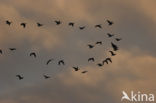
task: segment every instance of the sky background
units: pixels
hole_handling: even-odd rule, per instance
[[[0,47],[3,51],[3,55],[0,55],[0,103],[121,103],[122,90],[128,93],[132,90],[136,92],[156,94],[156,83],[154,82],[156,77],[155,73],[156,73],[156,26],[156,0],[0,0]],[[111,42],[118,44],[120,49],[115,57],[112,58],[113,64],[105,65],[101,68],[100,68],[95,65],[110,55],[107,51],[111,50],[110,45]],[[88,43],[94,44],[97,41],[103,41],[103,46],[98,46],[91,50],[86,47]],[[108,39],[106,33],[115,33],[117,37],[124,39],[120,42],[116,42],[113,38]],[[57,60],[64,59],[67,64],[64,66],[57,66]],[[29,57],[29,53],[33,51],[37,53],[37,57],[36,59]],[[81,68],[81,72],[74,72],[71,66],[78,66]],[[17,74],[22,74],[24,78],[21,82],[14,76]],[[54,58],[54,61],[48,66],[44,65],[49,58]],[[87,60],[90,57],[95,57],[96,61],[95,63],[88,63]],[[108,26],[106,20],[108,19],[114,21],[114,25],[110,27]],[[64,23],[59,26],[55,25],[54,20],[60,20]],[[66,25],[71,21],[75,22],[75,27],[73,28]],[[18,50],[12,53],[7,49],[14,46]],[[95,29],[93,25],[102,24],[103,29]],[[46,80],[41,76],[45,74],[49,75],[53,78]],[[24,30],[20,25],[21,22],[27,22],[27,26]],[[44,23],[44,26],[40,28],[36,27],[36,22]],[[10,27],[4,23],[7,20],[14,22]],[[80,31],[77,27],[86,25],[86,30]],[[86,74],[80,74],[84,70],[90,71]]]

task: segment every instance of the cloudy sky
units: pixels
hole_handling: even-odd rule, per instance
[[[4,51],[0,58],[0,103],[122,103],[121,98],[123,90],[129,93],[132,91],[150,94],[151,93],[156,94],[156,83],[154,82],[156,77],[156,45],[156,12],[155,14],[156,6],[156,0],[0,0],[0,49]],[[112,57],[113,63],[108,65],[104,65],[101,69],[95,65],[111,55],[107,52],[112,49],[110,46],[111,41],[119,45],[120,50],[116,52],[116,56]],[[87,48],[87,44],[92,44],[97,41],[103,41],[103,45],[95,47],[92,51]],[[115,34],[116,37],[120,37],[124,40],[117,42],[112,38],[107,38],[107,32]],[[57,66],[57,60],[64,59],[66,64],[65,66]],[[38,55],[36,59],[29,57],[29,53],[33,51]],[[96,61],[95,63],[88,63],[87,60],[90,57],[95,57]],[[114,21],[114,25],[108,27],[106,20],[109,19]],[[24,76],[24,79],[20,81],[16,78],[16,74],[20,74]],[[82,69],[77,72],[73,71],[72,66],[78,66]],[[50,65],[46,66],[45,64],[47,60],[53,58],[54,60]],[[95,29],[93,25],[102,24],[103,29]],[[27,22],[27,26],[24,30],[20,25],[21,22]],[[45,80],[42,76],[43,74],[50,75],[51,79]],[[54,20],[61,20],[62,24],[58,26],[55,25]],[[75,22],[75,27],[70,27],[67,25],[70,21]],[[12,26],[5,25],[6,20],[12,21]],[[17,48],[17,51],[12,52],[7,49],[13,47]],[[36,25],[37,21],[45,25],[39,28]],[[79,31],[78,26],[86,26],[86,29]],[[88,73],[84,74],[80,72],[87,69]]]

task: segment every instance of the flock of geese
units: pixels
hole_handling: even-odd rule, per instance
[[[119,51],[119,47],[115,44],[112,42],[111,41],[111,46],[113,50],[108,52],[112,55],[110,56],[114,56],[117,54],[115,53],[118,49]],[[102,62],[97,64],[97,66],[102,67],[105,63],[107,64],[112,63],[112,61],[111,57],[107,57],[107,58],[102,61]],[[98,41],[93,45],[94,44],[89,44],[87,45],[89,49],[93,49],[96,45],[102,45],[103,43],[102,41]],[[57,63],[59,64],[56,64],[60,66],[63,65],[61,66],[65,65],[65,61],[64,60],[60,60]],[[31,57],[32,57],[36,58],[37,56],[35,52],[32,52],[28,55]],[[108,24],[108,26],[112,26],[114,23],[113,21],[107,20],[106,21]],[[15,76],[20,80],[24,79],[24,76],[23,76],[19,74]],[[24,28],[26,28],[27,24],[28,23],[23,22],[19,24]],[[55,25],[61,25],[62,23],[62,21],[58,20],[53,21],[57,24]],[[6,20],[5,23],[10,26],[11,26],[13,22],[8,20]],[[95,58],[93,57],[92,57],[88,59],[88,62],[95,62]],[[81,69],[77,66],[73,66],[75,67],[72,67],[74,71],[78,71]],[[107,34],[108,38],[111,38],[115,36],[114,34],[108,33]],[[99,28],[102,29],[102,24],[99,24],[95,25],[95,28]],[[72,27],[74,27],[75,23],[73,22],[69,22],[68,25]],[[45,25],[43,24],[42,24],[38,22],[36,23],[38,27],[41,27]],[[46,63],[46,65],[47,65],[53,61],[53,59],[49,59]],[[52,76],[44,75],[42,76],[46,79],[52,78],[50,77]],[[123,39],[121,38],[113,38],[118,42]],[[86,28],[86,26],[80,26],[79,29],[82,30]],[[10,51],[15,51],[18,49],[14,48],[9,48]],[[0,55],[4,54],[3,53],[3,51],[1,48],[0,50]],[[80,73],[84,73],[82,74],[89,72],[85,70]]]
[[[62,23],[62,21],[58,20],[56,20],[54,21],[56,25],[61,25]],[[106,20],[109,26],[113,25],[115,23],[113,22],[114,21]],[[26,28],[27,24],[26,22],[23,22],[19,24],[21,25],[19,26],[23,26],[21,27]],[[5,22],[7,25],[12,26],[10,25],[14,22],[7,20]],[[102,24],[98,24],[93,27],[98,28],[102,29]],[[35,24],[39,27],[41,27],[45,25],[43,24],[38,22]],[[73,22],[69,22],[68,24],[69,26],[74,27],[75,23]],[[86,28],[86,26],[79,26],[79,29],[82,30]]]

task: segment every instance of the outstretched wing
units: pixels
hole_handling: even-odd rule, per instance
[[[87,71],[83,71],[80,73],[84,73],[82,74],[89,72]]]
[[[53,59],[49,59],[46,64],[48,65]]]
[[[107,58],[107,60],[111,62],[112,64],[112,62],[111,58]]]
[[[30,52],[30,56],[34,56],[36,59],[36,56],[37,58],[36,53],[32,52],[31,54]]]
[[[114,51],[117,51],[119,49],[118,46],[111,42],[112,47]]]
[[[1,49],[0,52],[1,55],[3,53]]]

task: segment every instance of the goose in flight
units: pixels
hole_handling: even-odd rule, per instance
[[[114,34],[107,33],[107,36],[110,38],[114,36]]]
[[[50,76],[44,75],[42,76],[46,79],[52,78]]]
[[[81,73],[85,74],[86,73],[89,71],[82,71]]]
[[[37,26],[39,27],[43,26],[43,24],[37,22]]]
[[[94,28],[100,28],[101,30],[102,26],[103,25],[99,24],[94,26],[96,27]]]
[[[113,21],[107,20],[108,25],[110,26],[115,23]]]
[[[20,75],[16,75],[16,78],[17,76],[19,80],[25,79],[24,78],[24,77]]]
[[[109,62],[113,63],[112,62],[111,58],[106,58],[103,62],[103,66],[105,62],[106,63],[108,64]]]
[[[80,26],[79,29],[81,30],[85,29],[85,26]]]
[[[52,62],[53,59],[49,59],[46,63],[47,65],[51,62]]]
[[[102,67],[104,65],[100,63],[96,64],[100,67]]]
[[[106,58],[106,60],[112,63],[112,62],[111,58]]]
[[[114,51],[115,51],[119,50],[118,46],[111,42],[111,45]]]
[[[22,23],[20,24],[24,29],[26,27],[26,23]]]
[[[108,64],[108,61],[107,60],[103,60],[103,66],[105,62],[106,63]]]
[[[60,60],[58,63],[58,65],[62,65],[60,64],[64,65],[65,65],[65,64],[64,60]]]
[[[74,70],[76,71],[80,70],[78,66],[77,67],[73,67]]]
[[[94,45],[88,44],[89,49],[95,48],[94,47]]]
[[[17,49],[15,48],[9,48],[10,51],[15,51]]]
[[[2,54],[3,53],[1,49],[0,50],[0,54]]]
[[[113,57],[114,56],[116,55],[113,51],[109,51]]]
[[[102,41],[98,41],[94,44],[96,44],[99,45],[97,44],[102,45]]]
[[[92,61],[93,62],[96,60],[92,57],[93,58],[89,58],[88,61],[88,62]]]
[[[35,52],[32,52],[31,51],[30,56],[34,56],[35,59],[37,56]]]
[[[115,38],[116,41],[118,41],[122,40],[122,38]]]
[[[74,27],[74,24],[76,23],[71,22],[70,21],[68,25]]]
[[[59,25],[63,23],[59,20],[58,20],[53,21],[57,24],[55,25]]]
[[[8,20],[4,21],[6,22],[6,24],[10,26],[12,22]]]

